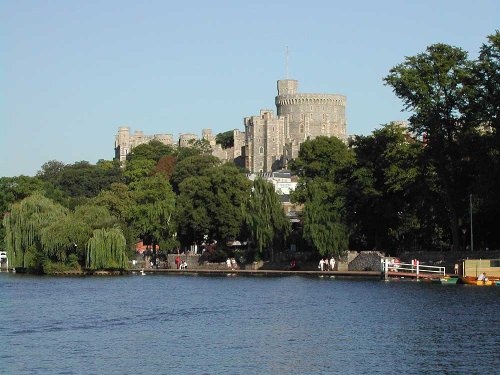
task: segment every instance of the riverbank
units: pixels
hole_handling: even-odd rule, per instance
[[[381,278],[381,272],[373,271],[326,271],[294,270],[272,270],[262,269],[254,270],[248,269],[238,270],[200,269],[157,269],[152,268],[148,269],[132,269],[127,272],[131,274],[159,274],[182,275],[198,274],[199,275],[211,275],[236,276],[240,275],[245,276],[313,276],[338,277]]]

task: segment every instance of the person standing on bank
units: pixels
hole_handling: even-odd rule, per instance
[[[335,270],[335,264],[336,262],[334,257],[332,256],[330,260],[330,270],[333,271]]]

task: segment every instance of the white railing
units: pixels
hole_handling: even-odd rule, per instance
[[[381,271],[387,276],[389,272],[395,272],[414,273],[418,278],[421,273],[427,274],[431,274],[446,275],[445,267],[437,266],[423,265],[418,261],[411,263],[393,263],[390,258],[381,259]]]

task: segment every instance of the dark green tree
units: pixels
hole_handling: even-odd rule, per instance
[[[223,149],[230,148],[234,146],[234,131],[230,130],[232,131],[227,131],[222,133],[218,133],[216,136],[216,143],[221,145]]]
[[[436,44],[427,48],[426,52],[406,58],[404,62],[391,69],[384,82],[392,87],[396,95],[403,100],[405,109],[413,113],[410,118],[410,130],[416,134],[425,138],[426,145],[424,153],[428,166],[435,171],[440,192],[446,208],[453,249],[458,250],[460,246],[460,221],[464,213],[468,181],[463,181],[463,172],[461,145],[465,136],[469,133],[474,124],[468,121],[467,110],[470,106],[470,100],[473,95],[473,86],[472,63],[468,60],[467,53],[461,49],[443,44]]]
[[[347,220],[345,206],[345,198],[347,194],[348,186],[347,182],[355,162],[354,153],[339,139],[335,137],[318,137],[313,140],[307,140],[301,146],[298,157],[291,164],[292,171],[300,177],[298,186],[291,198],[296,202],[304,204],[303,219],[303,236],[316,251],[323,256],[329,254],[339,257],[343,256],[348,249],[348,241],[349,231],[346,224]]]
[[[406,128],[396,123],[392,123],[375,131],[369,136],[356,138],[353,144],[357,162],[349,180],[349,188],[347,198],[348,215],[351,229],[351,243],[354,248],[364,250],[379,249],[393,253],[418,246],[422,248],[436,248],[443,239],[439,236],[442,231],[442,224],[437,213],[442,211],[441,201],[435,189],[435,174],[422,163],[423,143],[413,138]]]
[[[156,163],[162,158],[166,156],[174,154],[174,150],[172,146],[167,145],[157,140],[152,140],[148,143],[139,145],[133,148],[131,152],[127,157],[127,162],[136,159],[141,159],[152,160]]]
[[[184,180],[189,177],[194,177],[206,175],[211,168],[215,166],[220,165],[220,161],[217,157],[210,155],[197,155],[193,156],[187,157],[181,160],[175,165],[170,181],[175,192],[179,192],[179,186],[182,182]]]
[[[203,171],[203,175],[197,175],[183,179],[179,186],[178,211],[177,209],[179,239],[184,246],[194,243],[201,243],[206,235],[209,240],[215,240],[220,246],[224,247],[227,241],[237,239],[240,234],[243,222],[243,205],[249,196],[251,184],[244,174],[239,171],[234,165],[227,164],[220,166],[211,167]]]

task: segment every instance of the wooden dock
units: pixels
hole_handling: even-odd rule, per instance
[[[374,278],[381,278],[382,276],[381,272],[373,271],[323,271],[301,270],[265,270],[261,269],[255,270],[231,270],[229,269],[225,270],[221,269],[217,270],[203,269],[165,269],[146,268],[142,269],[132,269],[127,272],[134,274],[140,274],[141,270],[146,274],[157,274],[180,275],[198,275],[229,276],[227,275],[236,276],[313,276],[336,277]]]

